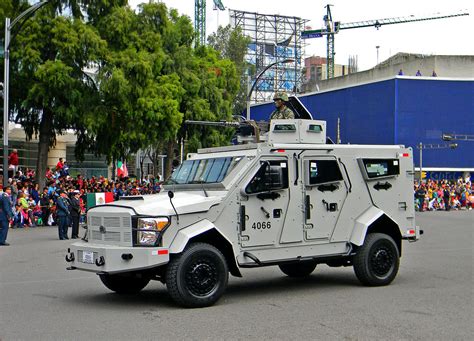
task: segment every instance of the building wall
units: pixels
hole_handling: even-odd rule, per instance
[[[305,92],[319,91],[350,86],[364,83],[379,79],[390,78],[398,74],[402,70],[404,76],[415,76],[419,69],[423,77],[431,77],[434,70],[438,77],[470,78],[474,78],[474,56],[427,56],[415,54],[400,53],[381,63],[372,69],[320,81],[316,84],[309,84],[305,88]]]
[[[311,83],[310,88],[320,81],[327,79],[327,59],[324,57],[316,56],[312,56],[305,59],[305,83]],[[346,75],[349,73],[349,67],[346,65],[334,64],[334,73],[335,77]],[[305,87],[309,87],[306,84]]]
[[[68,161],[70,168],[70,173],[75,176],[80,173],[87,177],[104,175],[105,176],[110,175],[110,171],[107,163],[105,157],[98,157],[91,154],[86,154],[83,162],[76,160],[74,153],[76,137],[73,132],[68,131],[65,134],[56,136],[56,145],[49,150],[48,155],[47,167],[54,169],[60,157]],[[38,141],[35,137],[31,140],[27,141],[24,131],[19,124],[10,123],[9,128],[9,154],[14,149],[18,149],[19,159],[19,167],[23,169],[29,168],[36,169],[36,165],[38,154]],[[3,152],[0,152],[0,168],[3,168]]]

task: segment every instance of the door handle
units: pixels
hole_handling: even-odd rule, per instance
[[[240,228],[241,232],[245,231],[246,227],[246,214],[245,207],[246,206],[242,205],[240,207]]]
[[[267,219],[270,218],[270,215],[268,211],[266,211],[264,207],[259,208],[263,211]]]
[[[378,191],[382,189],[385,190],[387,190],[391,188],[393,186],[388,182],[382,183],[378,182],[372,187]]]
[[[305,216],[306,220],[312,219],[311,218],[311,199],[309,195],[306,195],[305,198]]]
[[[318,190],[322,192],[329,191],[333,192],[334,191],[340,188],[339,187],[339,186],[335,184],[329,184],[325,185],[322,185],[318,186]]]

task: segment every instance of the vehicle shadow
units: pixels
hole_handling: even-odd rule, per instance
[[[269,274],[259,278],[252,278],[250,275],[243,278],[232,278],[222,299],[218,304],[233,304],[236,302],[254,301],[256,297],[263,300],[267,297],[276,297],[289,291],[300,294],[312,294],[332,292],[351,289],[349,288],[361,285],[352,272],[341,272],[317,273],[317,269],[311,276],[304,278],[290,278],[282,274],[281,277],[277,277],[273,274]],[[155,308],[166,309],[180,309],[171,298],[166,290],[166,286],[159,282],[151,282],[144,290],[137,294],[133,295],[119,295],[109,291],[105,287],[101,293],[95,291],[93,294],[77,293],[67,298],[71,304],[78,305],[94,306],[96,308],[106,308],[129,307],[133,309]]]

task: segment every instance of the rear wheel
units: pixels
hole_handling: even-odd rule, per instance
[[[149,283],[150,279],[149,277],[145,277],[138,273],[126,273],[122,274],[117,274],[113,275],[107,274],[103,274],[99,275],[102,282],[107,288],[119,294],[135,294],[139,292]]]
[[[317,265],[318,264],[314,261],[299,261],[301,262],[294,263],[280,264],[279,267],[282,272],[288,276],[297,278],[306,277],[310,275],[315,269]]]
[[[166,277],[166,284],[169,292],[174,301],[183,306],[188,307],[204,307],[213,305],[221,297],[225,290],[228,282],[228,268],[225,257],[219,250],[210,244],[202,243],[195,243],[186,248],[183,253],[172,258],[168,266]]]
[[[354,257],[353,264],[355,273],[360,282],[369,286],[381,286],[390,284],[396,276],[399,268],[399,252],[397,246],[392,238],[385,234],[377,233],[367,234],[364,244],[359,249],[357,253]]]

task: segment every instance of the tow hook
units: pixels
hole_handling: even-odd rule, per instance
[[[127,261],[132,259],[133,258],[133,254],[129,253],[127,254],[125,253],[121,255],[121,257],[123,260],[127,260]]]
[[[75,258],[74,252],[71,252],[70,249],[69,247],[67,251],[68,253],[65,257],[66,262],[72,262],[76,259]]]
[[[101,266],[105,265],[105,260],[103,256],[101,256],[95,260],[95,264],[100,267]]]

